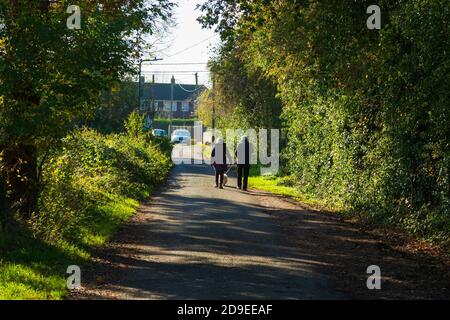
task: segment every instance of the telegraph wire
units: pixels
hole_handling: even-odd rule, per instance
[[[142,71],[142,74],[161,74],[161,73],[165,74],[169,74],[186,73],[192,74],[199,73],[211,73],[211,71],[206,70],[196,71],[190,70],[182,71],[184,70],[176,71],[169,71],[163,70],[161,71]]]
[[[206,65],[209,63],[205,62],[199,62],[197,63],[164,63],[152,64],[152,66],[168,66],[175,65],[173,66],[180,65]]]
[[[192,45],[169,56],[167,57],[170,58],[171,58],[175,56],[185,52],[205,42],[217,36],[215,35],[213,35],[199,42]]]
[[[188,90],[184,88],[181,84],[177,84],[182,90],[189,93],[193,93],[200,90],[201,88],[200,86],[197,88],[193,90]]]

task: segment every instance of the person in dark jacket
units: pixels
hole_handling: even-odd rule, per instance
[[[237,158],[237,165],[238,173],[237,184],[237,188],[242,190],[247,191],[250,168],[254,150],[252,145],[249,141],[247,137],[243,136],[236,150],[235,155]]]
[[[213,148],[211,154],[211,164],[215,170],[215,187],[218,188],[223,189],[224,176],[226,171],[228,170],[228,167],[233,161],[229,151],[225,143],[222,138],[219,138]]]

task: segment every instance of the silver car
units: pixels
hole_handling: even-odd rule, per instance
[[[191,142],[191,135],[189,131],[184,129],[177,129],[172,133],[171,140],[172,143],[178,143],[185,144],[189,145]]]

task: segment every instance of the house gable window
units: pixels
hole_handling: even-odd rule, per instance
[[[164,101],[164,111],[168,111],[168,113],[171,109],[170,106],[171,102],[169,101]]]
[[[173,100],[172,111],[172,112],[176,112],[177,110],[177,106],[178,102],[174,101]]]
[[[191,117],[196,108],[196,100],[198,97],[199,88],[194,85],[187,84],[182,85],[183,89],[178,86],[174,86],[174,93],[173,98],[173,102],[170,97],[170,83],[157,83],[152,86],[151,84],[146,84],[143,91],[146,92],[150,90],[152,94],[148,102],[144,102],[138,107],[142,107],[142,110],[150,110],[158,113],[158,116],[165,117]],[[152,106],[152,98],[153,98],[155,102]]]
[[[190,108],[190,103],[186,101],[185,100],[182,104],[182,112],[189,112]]]

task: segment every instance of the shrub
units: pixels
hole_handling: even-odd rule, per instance
[[[171,165],[169,157],[161,152],[157,146],[137,133],[136,128],[132,123],[131,135],[115,134],[105,136],[89,129],[84,129],[73,133],[63,140],[61,149],[54,151],[44,168],[43,177],[43,189],[40,196],[37,214],[34,215],[30,223],[33,231],[41,237],[52,242],[67,241],[78,244],[88,244],[88,240],[108,226],[104,224],[118,225],[117,219],[126,218],[119,212],[117,216],[105,209],[115,205],[119,205],[128,199],[141,200],[148,196],[151,191],[163,182]],[[138,117],[132,117],[133,122]]]
[[[133,111],[126,120],[124,124],[125,129],[128,135],[137,138],[142,137],[144,134],[144,115],[136,111]]]
[[[72,133],[62,140],[59,148],[53,150],[43,168],[42,183],[37,211],[27,223],[8,221],[7,228],[0,231],[0,299],[61,299],[66,292],[65,273],[68,265],[79,265],[89,262],[89,250],[94,246],[102,245],[112,234],[119,225],[135,213],[141,199],[147,197],[152,190],[163,182],[171,166],[170,159],[166,152],[161,152],[158,145],[143,136],[137,136],[124,134],[102,135],[91,129],[83,129]]]

